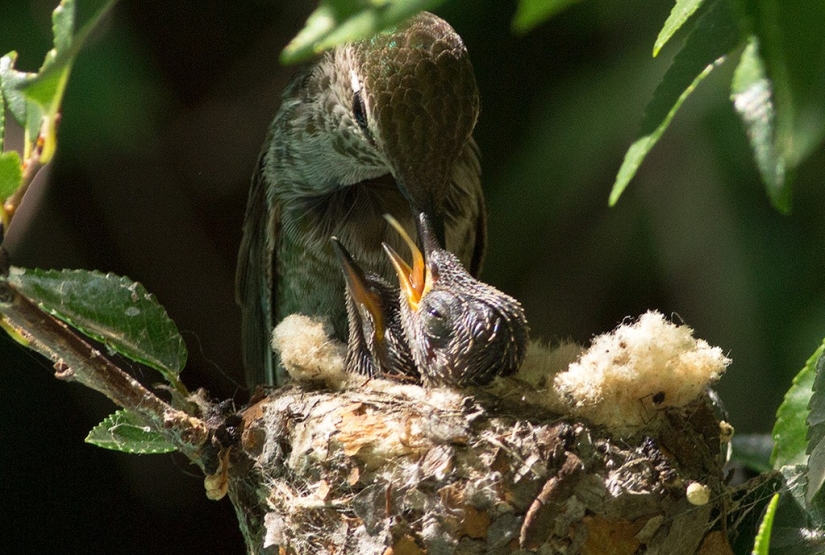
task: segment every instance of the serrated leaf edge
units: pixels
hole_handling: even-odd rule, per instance
[[[777,492],[772,497],[768,505],[759,527],[757,534],[754,541],[754,547],[751,555],[769,555],[769,551],[772,528],[780,496]]]
[[[805,422],[809,412],[806,408],[801,411],[796,411],[796,395],[805,395],[804,407],[807,407],[813,392],[812,389],[815,378],[815,365],[820,356],[825,352],[825,339],[823,342],[807,360],[805,365],[794,377],[791,385],[783,397],[783,401],[776,411],[776,420],[771,435],[774,440],[774,449],[771,456],[771,463],[774,469],[778,469],[785,465],[802,463],[806,462],[807,439],[803,451],[793,455],[786,452],[787,434],[782,430],[784,422]]]
[[[147,426],[133,422],[140,419],[135,413],[126,409],[121,409],[108,416],[91,430],[84,441],[101,448],[133,454],[161,454],[176,451],[176,447],[170,443],[158,432]],[[153,435],[154,439],[141,442],[157,443],[157,446],[148,448],[129,447],[130,440],[126,439],[118,441],[114,438],[115,434],[113,430],[122,426],[130,426],[136,428],[149,435]],[[111,440],[97,440],[94,435],[108,436]],[[125,420],[119,423],[117,419]]]
[[[85,335],[103,343],[115,351],[130,359],[158,370],[172,385],[179,386],[177,376],[185,365],[187,354],[184,342],[174,322],[169,316],[166,310],[153,294],[148,292],[140,282],[132,280],[126,276],[120,276],[111,272],[105,273],[95,270],[29,270],[33,272],[39,272],[39,278],[54,274],[54,280],[62,276],[67,276],[71,279],[80,275],[88,275],[99,279],[112,280],[122,288],[132,290],[132,293],[142,296],[144,300],[155,304],[164,320],[165,324],[170,326],[176,335],[168,340],[176,342],[176,351],[179,356],[174,367],[155,356],[147,356],[146,352],[137,353],[128,348],[121,347],[119,342],[115,341],[117,335],[113,329],[110,336],[75,321],[72,315],[60,310],[60,307],[48,306],[36,299],[32,299],[43,310],[78,330]],[[21,280],[28,270],[24,268],[12,267],[10,274],[10,281],[19,287],[24,285]]]

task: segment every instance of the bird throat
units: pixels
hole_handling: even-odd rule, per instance
[[[397,234],[389,230],[383,214],[392,214],[408,228],[414,229],[409,205],[391,175],[388,174],[339,188],[321,195],[294,197],[283,205],[277,258],[278,320],[294,312],[328,316],[337,336],[342,340],[346,339],[345,284],[339,268],[335,264],[329,237],[335,236],[349,249],[356,262],[367,271],[373,272],[388,280],[395,279],[393,271],[381,247],[382,240],[397,243]]]
[[[409,205],[401,193],[393,177],[389,173],[378,177],[365,180],[349,185],[340,187],[330,192],[315,196],[311,196],[295,199],[292,208],[305,222],[303,232],[318,235],[313,240],[327,242],[332,235],[338,236],[352,232],[369,236],[370,232],[381,233],[386,227],[381,216],[386,213],[400,214],[402,218],[408,219]],[[358,229],[349,229],[352,225]]]

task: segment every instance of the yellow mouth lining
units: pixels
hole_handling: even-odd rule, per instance
[[[339,262],[343,269],[348,289],[354,301],[362,306],[372,315],[375,327],[376,341],[383,341],[385,328],[383,320],[383,313],[377,295],[368,289],[362,273],[353,266],[354,262],[340,243],[337,238],[333,237],[333,243],[336,247],[336,253],[338,256]]]
[[[386,242],[383,245],[398,275],[400,286],[412,310],[417,311],[421,300],[433,287],[432,273],[428,271],[424,256],[419,248],[399,222],[389,214],[384,214],[385,219],[399,234],[410,249],[413,260],[412,269]]]

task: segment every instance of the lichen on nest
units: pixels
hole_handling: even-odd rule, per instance
[[[520,397],[522,402],[561,414],[570,414],[613,429],[630,433],[645,426],[655,412],[667,408],[683,407],[697,398],[723,374],[730,361],[719,348],[693,336],[693,330],[685,325],[675,325],[659,313],[650,311],[634,321],[623,323],[611,332],[596,336],[587,350],[569,341],[550,348],[535,341],[529,345],[525,362],[514,377],[499,378],[486,392],[506,398]],[[346,375],[344,365],[344,345],[330,338],[322,320],[292,314],[274,330],[273,345],[290,375],[298,382],[320,382],[332,390],[365,387],[363,377]],[[372,386],[381,389],[393,386],[382,380],[375,380]]]
[[[634,553],[641,549],[677,554],[695,553],[697,546],[683,540],[688,531],[698,540],[717,522],[722,494],[719,424],[703,389],[721,374],[728,362],[720,352],[693,338],[688,327],[673,325],[654,312],[595,339],[587,351],[569,343],[553,349],[533,343],[520,373],[477,390],[430,389],[343,373],[341,352],[323,332],[323,323],[296,316],[283,322],[293,330],[278,337],[303,337],[304,344],[280,340],[282,361],[291,361],[290,347],[300,351],[301,371],[293,374],[294,381],[248,409],[242,445],[253,469],[240,480],[230,480],[230,492],[249,533],[247,542],[252,553],[464,554],[485,553],[599,553],[599,538],[612,537],[618,553]],[[615,407],[602,419],[606,404],[625,404],[635,421],[617,423]],[[686,490],[707,487],[707,504],[691,505]],[[617,357],[616,345],[635,354]],[[691,388],[678,384],[677,375],[684,374]],[[625,363],[609,369],[608,359]],[[612,388],[631,388],[623,396]],[[640,383],[632,384],[635,366]],[[705,369],[699,374],[685,367]]]

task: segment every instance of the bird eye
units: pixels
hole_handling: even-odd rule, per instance
[[[425,332],[428,337],[438,343],[444,342],[449,338],[451,331],[450,327],[446,321],[442,318],[431,317],[425,319]]]
[[[450,320],[450,308],[448,299],[441,298],[438,294],[431,295],[423,309],[422,319],[425,333],[430,339],[437,343],[441,343],[447,341],[453,332]]]
[[[444,314],[436,307],[429,307],[427,310],[428,314],[434,318],[440,319],[444,319]]]
[[[372,138],[368,126],[365,104],[360,89],[353,92],[353,103],[352,110],[355,121],[371,142],[372,142]]]

